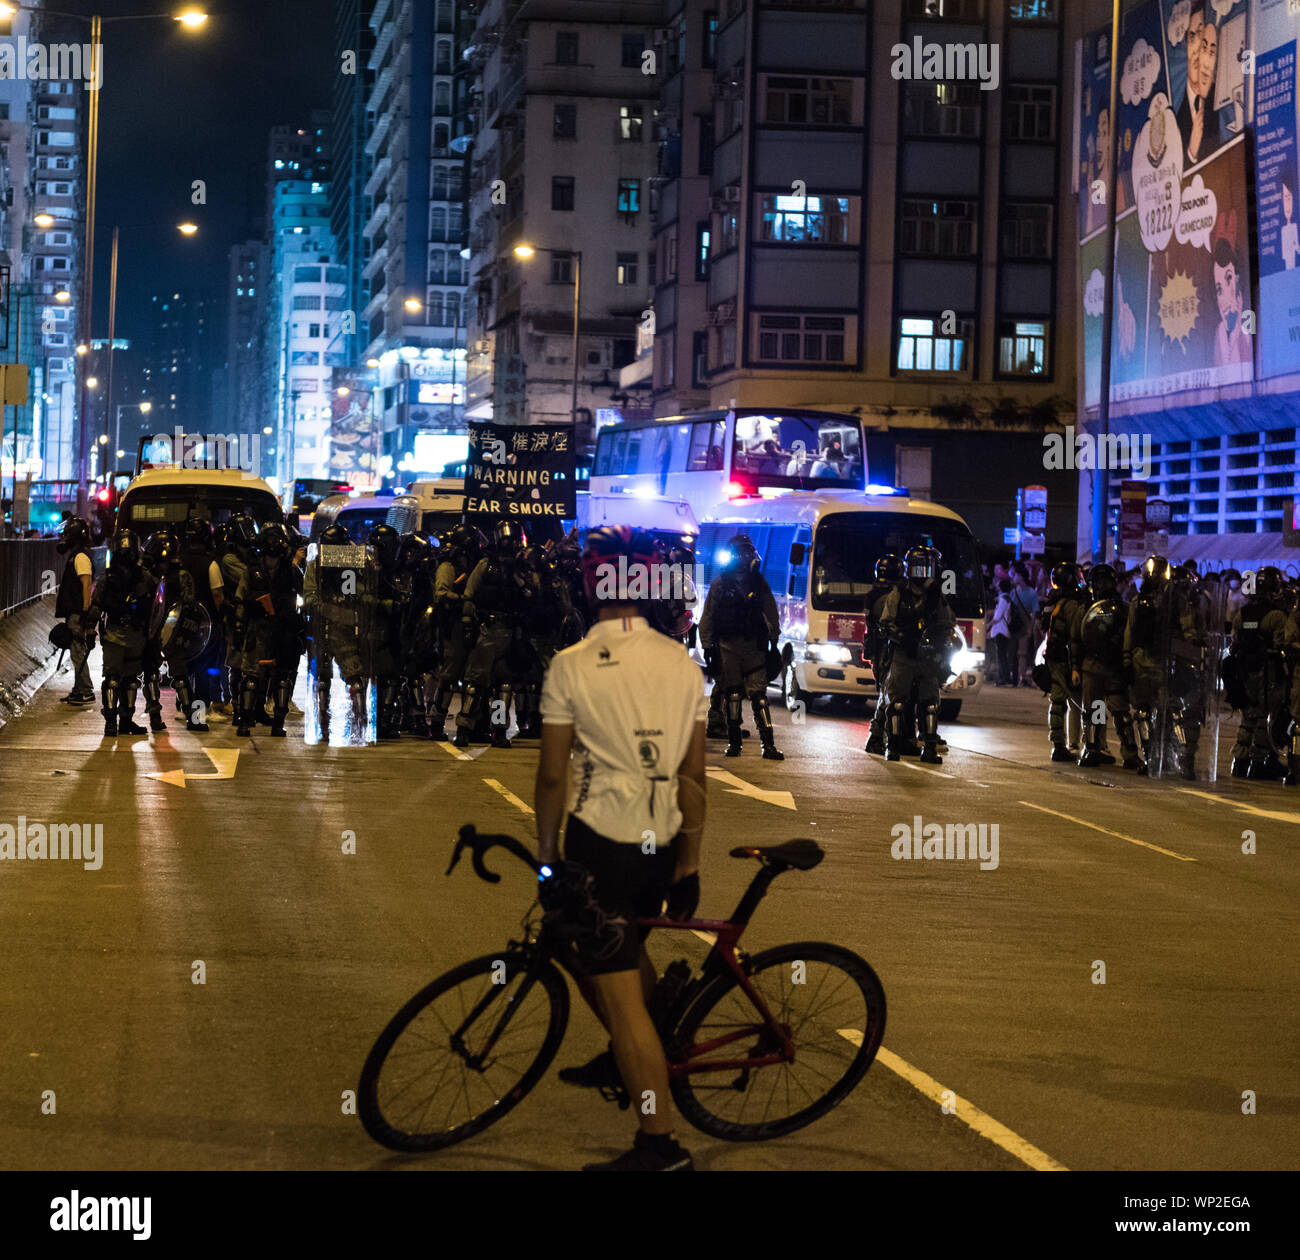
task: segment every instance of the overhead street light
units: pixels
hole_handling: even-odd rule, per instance
[[[582,256],[582,251],[564,250],[557,250],[544,247],[536,247],[526,242],[520,242],[513,247],[513,254],[522,261],[531,260],[540,248],[551,254],[566,254],[574,260],[574,294],[572,332],[572,373],[571,420],[576,434],[577,413],[579,338]]]
[[[404,307],[407,312],[413,314],[419,313],[423,308],[423,304],[418,298],[412,297],[408,297],[404,302]]]

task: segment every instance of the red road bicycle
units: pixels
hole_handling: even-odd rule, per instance
[[[670,966],[651,1003],[668,1058],[672,1097],[684,1118],[708,1135],[731,1141],[765,1140],[791,1133],[821,1117],[850,1093],[867,1071],[883,1039],[886,1000],[879,979],[863,958],[834,944],[805,942],[779,946],[751,956],[738,948],[742,934],[773,880],[788,870],[811,870],[825,855],[813,840],[795,839],[779,845],[733,849],[730,856],[758,860],[759,869],[727,920],[642,919],[644,927],[711,934],[714,945],[696,974],[684,960]],[[463,1141],[504,1117],[540,1080],[560,1047],[569,1019],[569,994],[562,967],[572,942],[533,912],[524,918],[523,939],[455,968],[427,985],[400,1009],[380,1035],[363,1065],[358,1091],[358,1113],[369,1136],[388,1148],[405,1152],[429,1152]],[[538,872],[540,863],[510,835],[480,835],[469,825],[461,828],[447,875],[469,849],[478,877],[495,884],[501,878],[482,861],[487,850],[500,845]]]

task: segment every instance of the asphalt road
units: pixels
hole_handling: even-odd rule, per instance
[[[733,845],[811,836],[828,854],[817,869],[781,876],[745,938],[750,949],[810,938],[838,942],[868,958],[884,983],[890,1009],[883,1051],[862,1084],[841,1107],[797,1135],[764,1144],[728,1144],[682,1128],[701,1169],[1257,1169],[1298,1167],[1296,903],[1300,794],[1270,783],[1157,781],[1048,763],[1043,699],[1026,691],[985,690],[945,732],[951,746],[941,767],[886,762],[863,754],[864,713],[816,707],[799,726],[777,714],[785,763],[726,759],[711,744],[711,774],[702,914],[728,912],[753,871],[725,854]],[[99,715],[58,704],[67,672],[0,734],[0,821],[102,823],[103,866],[0,860],[0,1168],[563,1169],[622,1150],[633,1131],[629,1115],[549,1076],[509,1117],[477,1138],[440,1155],[400,1158],[373,1144],[343,1105],[369,1047],[392,1013],[423,984],[453,964],[500,947],[517,928],[532,886],[522,866],[487,886],[463,866],[443,877],[456,826],[465,821],[529,838],[535,749],[474,750],[471,757],[414,740],[360,750],[304,746],[296,712],[288,741],[238,740],[227,722],[209,733],[101,741]],[[893,839],[916,819],[997,826],[997,863],[894,858]],[[584,1061],[605,1043],[596,1022],[577,1004],[557,1066]],[[660,962],[705,946],[677,933],[650,943]]]

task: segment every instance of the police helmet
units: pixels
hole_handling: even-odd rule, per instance
[[[1275,600],[1279,598],[1285,585],[1285,579],[1280,569],[1274,566],[1263,566],[1256,575],[1256,592],[1262,598],[1268,600]]]
[[[287,528],[282,523],[275,521],[265,525],[258,535],[257,548],[261,555],[271,558],[283,558],[288,556],[293,549],[291,540]]]
[[[367,536],[367,543],[374,547],[380,567],[384,569],[392,569],[396,562],[401,539],[396,529],[385,522],[372,527]]]
[[[1088,574],[1088,589],[1092,600],[1096,602],[1115,598],[1118,586],[1117,578],[1114,569],[1111,565],[1103,563],[1092,566]]]
[[[84,548],[89,548],[92,544],[90,526],[84,518],[73,516],[64,522],[61,532],[58,547],[59,553],[75,552]]]
[[[346,546],[351,545],[351,539],[345,526],[337,522],[324,529],[319,538],[319,544],[333,546]]]
[[[1158,591],[1171,578],[1172,574],[1170,563],[1164,556],[1152,555],[1144,563],[1141,568],[1142,580],[1141,588],[1144,593],[1149,590]]]
[[[725,567],[730,572],[756,571],[760,567],[760,562],[756,547],[748,535],[739,534],[730,539],[728,544],[729,558]]]
[[[120,566],[134,566],[139,563],[141,556],[141,550],[138,535],[130,529],[121,529],[114,535],[109,552],[111,562]]]
[[[168,528],[156,532],[149,538],[145,548],[145,554],[154,564],[165,563],[175,563],[179,558],[179,545],[173,533]]]
[[[937,577],[941,555],[935,548],[927,546],[914,546],[907,551],[904,561],[907,579],[914,581],[924,581]]]
[[[522,525],[515,521],[504,520],[496,523],[493,529],[492,544],[497,552],[505,554],[517,554],[527,545],[527,537]]]
[[[211,521],[205,515],[188,518],[184,530],[184,536],[186,543],[192,547],[208,549],[212,547],[214,539],[214,533]]]
[[[1050,579],[1052,591],[1058,595],[1066,595],[1074,593],[1080,587],[1080,582],[1078,565],[1073,562],[1066,561],[1057,563],[1051,570]]]
[[[255,545],[257,538],[257,529],[255,524],[249,516],[242,512],[231,513],[228,524],[229,541],[235,545],[250,548]]]
[[[397,554],[397,566],[401,571],[411,574],[416,574],[426,570],[432,558],[433,549],[427,536],[419,531],[401,538]]]
[[[888,553],[877,559],[875,566],[875,579],[879,582],[897,582],[903,578],[903,563],[897,555],[892,553]]]
[[[634,564],[648,566],[654,563],[654,539],[645,531],[626,525],[597,527],[588,531],[581,559],[585,593],[593,605],[602,602],[629,602],[625,595],[620,601],[617,581],[610,583],[610,578],[617,575],[620,557],[626,557],[625,572],[629,572]],[[605,593],[600,596],[597,592],[603,588]]]

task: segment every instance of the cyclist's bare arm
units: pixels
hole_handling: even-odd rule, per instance
[[[677,854],[674,882],[698,872],[701,842],[706,810],[705,741],[706,723],[702,720],[695,724],[686,754],[678,770],[678,802],[682,815],[681,831],[682,839],[680,849]]]
[[[568,769],[574,730],[572,724],[556,725],[543,723],[539,761],[535,783],[534,806],[537,822],[539,861],[553,866],[559,858],[559,836],[565,813]],[[703,773],[703,753],[701,749],[701,777]]]

